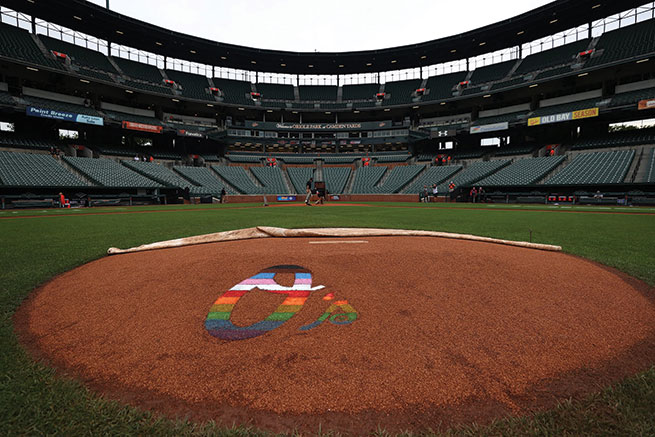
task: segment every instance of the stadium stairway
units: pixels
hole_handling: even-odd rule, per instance
[[[283,181],[286,187],[288,193],[295,194],[293,193],[297,194],[295,191],[294,186],[292,183],[288,174],[285,167],[279,166],[282,175]]]
[[[88,177],[82,172],[65,160],[63,159],[57,159],[58,162],[69,171],[83,181],[89,186],[97,186],[97,184]]]

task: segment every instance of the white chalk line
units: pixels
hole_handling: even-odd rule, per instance
[[[368,243],[368,241],[362,240],[348,240],[346,241],[310,241],[309,244],[363,244]]]

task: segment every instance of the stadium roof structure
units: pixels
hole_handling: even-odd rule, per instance
[[[435,40],[397,47],[374,50],[343,52],[296,52],[261,49],[213,41],[173,31],[120,14],[84,0],[0,0],[2,6],[111,42],[169,57],[210,65],[252,71],[294,74],[347,74],[398,70],[438,64],[472,57],[523,44],[592,22],[644,4],[644,0],[558,0],[517,16],[467,32]],[[465,26],[467,10],[465,4],[459,17]]]

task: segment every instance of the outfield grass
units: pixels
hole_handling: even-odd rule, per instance
[[[0,433],[8,435],[34,435],[44,434],[77,435],[119,434],[138,435],[261,435],[251,428],[222,429],[212,424],[196,425],[180,421],[174,422],[97,397],[77,382],[56,377],[52,370],[30,360],[18,345],[11,321],[12,314],[33,288],[56,275],[104,255],[110,245],[123,248],[160,240],[260,225],[287,227],[377,227],[434,230],[466,233],[515,240],[529,240],[531,230],[533,242],[561,245],[566,252],[585,257],[620,269],[655,286],[655,215],[611,214],[613,210],[594,208],[548,208],[544,206],[520,207],[455,205],[422,205],[416,204],[379,204],[367,206],[335,206],[319,208],[293,207],[250,208],[246,205],[218,205],[117,208],[63,211],[59,210],[0,211],[0,262],[3,267],[0,276]],[[533,417],[503,420],[486,427],[469,426],[448,431],[447,435],[603,434],[655,435],[655,368],[583,400],[564,403],[554,410]],[[651,212],[655,210],[621,208],[616,211]],[[85,215],[90,212],[109,214]]]

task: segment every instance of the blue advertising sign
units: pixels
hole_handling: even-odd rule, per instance
[[[52,119],[66,121],[102,126],[104,125],[104,121],[102,117],[92,116],[48,109],[29,106],[26,109],[26,115],[28,116]]]
[[[277,196],[277,201],[281,202],[288,201],[296,201],[298,197],[294,196]]]

